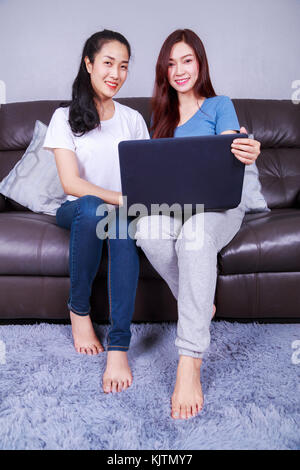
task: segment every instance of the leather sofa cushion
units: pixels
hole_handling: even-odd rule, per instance
[[[279,148],[275,149],[263,149],[257,160],[257,165],[259,172],[259,177],[262,187],[262,192],[268,204],[268,208],[281,208],[296,207],[300,188],[300,148]]]
[[[235,274],[279,272],[300,272],[300,209],[275,209],[268,213],[252,214],[246,214],[240,230],[234,238],[219,254],[219,264],[220,274],[224,275]]]
[[[30,212],[8,211],[0,213],[0,275],[45,276],[61,276],[65,277],[69,276],[69,243],[70,231],[57,226],[55,217],[48,215]],[[147,259],[141,249],[139,249],[140,257],[140,277],[148,279],[161,279]],[[104,243],[102,259],[97,277],[107,277],[107,254],[106,243]]]
[[[56,226],[55,217],[29,212],[9,211],[0,213],[0,275],[36,275],[40,276],[47,275],[65,275],[67,262],[68,252],[65,247],[68,246],[68,235],[66,231]]]
[[[241,274],[262,272],[300,272],[300,209],[276,209],[269,213],[247,214],[240,230],[234,238],[219,254],[218,261],[220,275],[233,274]],[[70,232],[57,226],[55,217],[31,212],[13,212],[0,212],[0,275],[69,276],[69,240]],[[139,248],[140,256],[140,277],[147,279],[162,279],[147,260],[143,252]],[[98,276],[106,276],[107,270],[107,261],[106,244],[104,244],[103,255]]]
[[[252,99],[232,99],[241,125],[245,126],[248,131],[254,134],[254,138],[261,142],[263,148],[300,148],[300,135],[299,116],[300,110],[299,105],[293,104],[291,100],[274,100]]]

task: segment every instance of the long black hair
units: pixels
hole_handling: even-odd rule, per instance
[[[81,136],[85,133],[95,128],[100,125],[100,120],[98,112],[95,105],[94,99],[96,95],[91,83],[90,75],[87,70],[84,58],[88,57],[91,63],[93,63],[96,55],[101,49],[104,44],[113,41],[117,41],[126,46],[128,51],[129,59],[131,55],[131,50],[130,45],[126,38],[120,33],[105,29],[105,30],[95,33],[86,40],[83,50],[79,70],[72,87],[72,102],[64,102],[59,105],[62,107],[70,106],[69,113],[69,123],[74,134]]]

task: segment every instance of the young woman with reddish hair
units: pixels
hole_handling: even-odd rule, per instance
[[[137,225],[137,245],[141,247],[154,267],[167,283],[178,302],[178,316],[177,337],[175,343],[179,351],[179,360],[175,388],[171,400],[172,406],[171,417],[185,419],[194,416],[203,408],[203,397],[200,379],[200,371],[203,355],[210,343],[210,321],[215,312],[214,299],[217,275],[217,253],[232,240],[241,226],[247,205],[247,194],[243,188],[242,200],[237,208],[221,211],[211,211],[193,215],[183,225],[181,218],[156,215],[141,218]],[[191,29],[175,30],[165,41],[157,59],[155,86],[152,104],[152,138],[198,136],[203,135],[247,132],[245,128],[240,128],[233,104],[227,96],[217,96],[210,80],[208,64],[204,47],[199,37]],[[234,156],[246,165],[253,164],[260,153],[260,143],[252,139],[238,139],[233,140],[232,149]],[[194,239],[196,249],[190,250],[186,246]],[[157,228],[161,229],[160,238],[156,239],[150,233],[158,233]],[[204,237],[202,222],[198,223],[204,216]]]

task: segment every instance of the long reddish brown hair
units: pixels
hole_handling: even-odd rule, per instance
[[[199,65],[199,75],[194,87],[196,96],[208,98],[216,95],[211,82],[207,58],[204,46],[201,40],[192,30],[186,29],[178,29],[169,35],[163,44],[159,54],[156,66],[156,73],[153,97],[152,100],[152,124],[151,129],[153,138],[173,137],[174,131],[178,124],[180,119],[178,98],[176,90],[169,84],[168,77],[168,66],[172,47],[177,43],[183,41],[193,49]]]

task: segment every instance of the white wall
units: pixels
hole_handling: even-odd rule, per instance
[[[6,85],[1,87],[2,101],[6,87],[6,102],[42,99],[65,99],[70,97],[72,83],[77,71],[84,42],[91,34],[104,28],[116,30],[124,34],[132,45],[133,54],[129,78],[118,96],[148,96],[152,94],[156,58],[163,41],[169,33],[178,28],[191,28],[203,39],[208,56],[213,84],[217,93],[226,94],[233,98],[259,98],[292,99],[292,83],[300,79],[300,0],[146,0],[0,0],[0,79]]]

